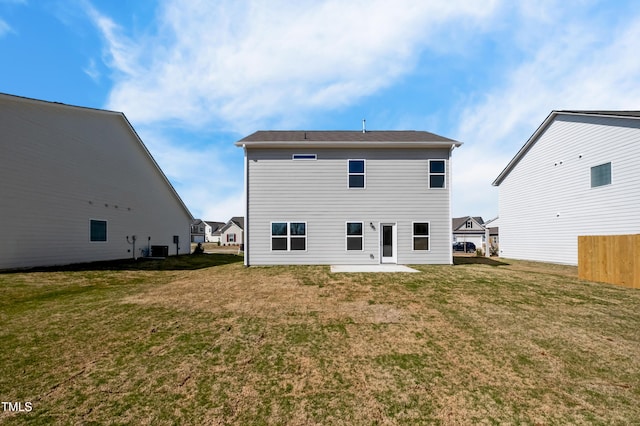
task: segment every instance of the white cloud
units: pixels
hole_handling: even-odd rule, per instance
[[[137,132],[162,170],[171,181],[182,199],[195,217],[211,220],[225,221],[234,216],[242,215],[244,211],[242,205],[243,183],[243,175],[242,150],[234,146],[223,148],[218,147],[214,144],[198,146],[198,144],[185,145],[176,143],[176,135],[169,136],[162,127],[152,126],[138,126]],[[190,135],[182,135],[177,139],[187,139]]]
[[[95,59],[91,58],[89,61],[88,65],[84,68],[83,67],[83,72],[89,76],[94,82],[99,82],[101,76],[100,72],[97,67],[97,65]]]
[[[550,31],[531,59],[505,73],[503,84],[485,93],[479,102],[464,107],[456,138],[467,143],[456,155],[454,177],[454,214],[481,214],[488,217],[497,214],[497,191],[489,189],[490,184],[553,109],[638,109],[640,96],[640,57],[632,53],[640,50],[640,19],[627,20],[620,28],[604,28],[589,21],[569,21],[566,16],[559,15],[556,22],[551,22],[539,30]]]
[[[455,130],[445,134],[466,143],[454,153],[454,215],[494,216],[497,212],[497,190],[491,188],[491,182],[552,109],[638,109],[640,94],[640,21],[623,15],[608,20],[590,7],[598,2],[587,0],[568,3],[556,0],[533,0],[514,3],[499,2],[438,1],[334,0],[291,2],[283,0],[270,2],[221,0],[217,2],[165,0],[157,13],[159,23],[152,33],[133,36],[87,3],[87,12],[105,40],[104,60],[115,73],[107,108],[124,111],[136,126],[148,129],[159,123],[195,130],[213,128],[244,133],[259,127],[296,127],[315,112],[345,108],[390,86],[413,71],[424,51],[463,57],[478,43],[492,43],[496,74],[475,91],[465,94],[451,110],[443,111],[437,116],[460,117]],[[180,185],[179,192],[197,216],[213,220],[225,220],[225,216],[241,214],[241,170],[226,168],[226,162],[195,163],[199,169],[221,181],[224,190],[211,189],[211,180],[200,181],[192,176],[192,156],[199,154],[197,149],[183,146],[156,131],[153,138],[163,141],[152,150],[169,177]],[[226,158],[242,157],[237,151]],[[606,27],[613,21],[619,28]],[[465,77],[473,78],[473,69]]]
[[[176,120],[191,127],[217,123],[229,129],[244,131],[267,119],[288,122],[313,111],[346,106],[389,85],[412,69],[421,51],[430,45],[438,46],[437,32],[458,19],[470,25],[489,17],[498,2],[480,3],[452,0],[439,2],[368,0],[345,2],[337,0],[299,2],[221,1],[213,4],[207,1],[186,2],[167,0],[161,10],[158,33],[135,41],[127,38],[111,20],[90,9],[91,15],[107,41],[111,65],[119,72],[109,100],[108,108],[127,111],[133,121],[148,123],[165,120]]]
[[[12,32],[13,32],[13,30],[9,24],[5,21],[1,19],[0,20],[0,37],[2,37]]]

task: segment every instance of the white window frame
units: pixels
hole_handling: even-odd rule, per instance
[[[299,161],[312,161],[317,160],[317,154],[292,154],[292,160]]]
[[[428,159],[427,175],[428,179],[427,178],[428,189],[447,189],[447,161],[443,159]],[[431,162],[436,162],[434,161],[443,162],[444,166],[444,172],[440,173],[431,173]],[[443,187],[431,187],[431,175],[436,176],[444,176]]]
[[[345,251],[350,252],[361,252],[365,250],[365,225],[363,221],[354,220],[352,221],[345,221]],[[359,250],[348,250],[348,238],[361,238],[362,242],[362,248]],[[362,234],[358,236],[359,235],[348,235],[348,223],[357,223],[361,224],[362,228]]]
[[[306,252],[308,249],[308,226],[306,221],[294,220],[287,221],[283,220],[276,220],[270,222],[269,226],[270,240],[270,251],[275,252]],[[273,237],[278,238],[286,238],[287,242],[287,250],[273,250]],[[303,223],[305,227],[305,232],[304,236],[298,235],[291,235],[291,230],[290,225],[293,223]],[[305,242],[305,250],[291,250],[291,238],[304,238]],[[273,227],[273,223],[285,223],[287,232],[286,236],[284,235],[272,235]]]
[[[107,220],[101,219],[90,218],[89,221],[89,242],[92,243],[107,243],[108,241],[108,228],[109,230],[108,222]],[[92,222],[104,222],[105,226],[105,240],[94,240],[92,239],[91,230],[91,226]]]
[[[411,241],[411,250],[414,252],[431,252],[431,225],[429,221],[413,221],[411,227],[411,231],[412,236]],[[424,237],[428,238],[428,250],[416,250],[415,247],[414,241],[417,236],[417,238]],[[428,231],[428,235],[415,235],[415,224],[427,224]]]
[[[364,159],[348,159],[347,162],[347,188],[350,189],[357,190],[361,190],[366,189],[366,175],[367,167],[366,160]],[[354,173],[350,172],[350,162],[352,161],[362,161],[363,163],[363,172],[361,173]],[[361,187],[351,187],[350,184],[350,179],[349,179],[351,175],[356,176],[363,176],[363,186]]]

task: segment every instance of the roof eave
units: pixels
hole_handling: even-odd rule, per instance
[[[553,110],[547,117],[534,133],[521,148],[498,176],[492,183],[492,186],[499,186],[506,177],[517,164],[520,160],[527,152],[537,139],[544,131],[553,120],[559,111]]]
[[[239,141],[234,144],[239,147],[276,149],[279,148],[373,148],[445,148],[460,147],[463,143],[451,140],[452,141],[414,141],[396,142],[374,141]]]

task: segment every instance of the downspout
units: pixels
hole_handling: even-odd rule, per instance
[[[244,230],[243,234],[244,254],[244,266],[250,266],[249,259],[249,197],[249,182],[248,178],[249,168],[248,156],[246,144],[243,144],[242,146],[244,153],[244,183],[245,181],[244,190],[245,207],[244,218]]]

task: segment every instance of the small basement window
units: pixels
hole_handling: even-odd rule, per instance
[[[107,242],[107,221],[101,220],[90,220],[90,242]]]
[[[596,166],[591,167],[591,187],[597,187],[611,184],[611,162]]]
[[[292,157],[293,160],[317,160],[317,154],[293,154]]]

